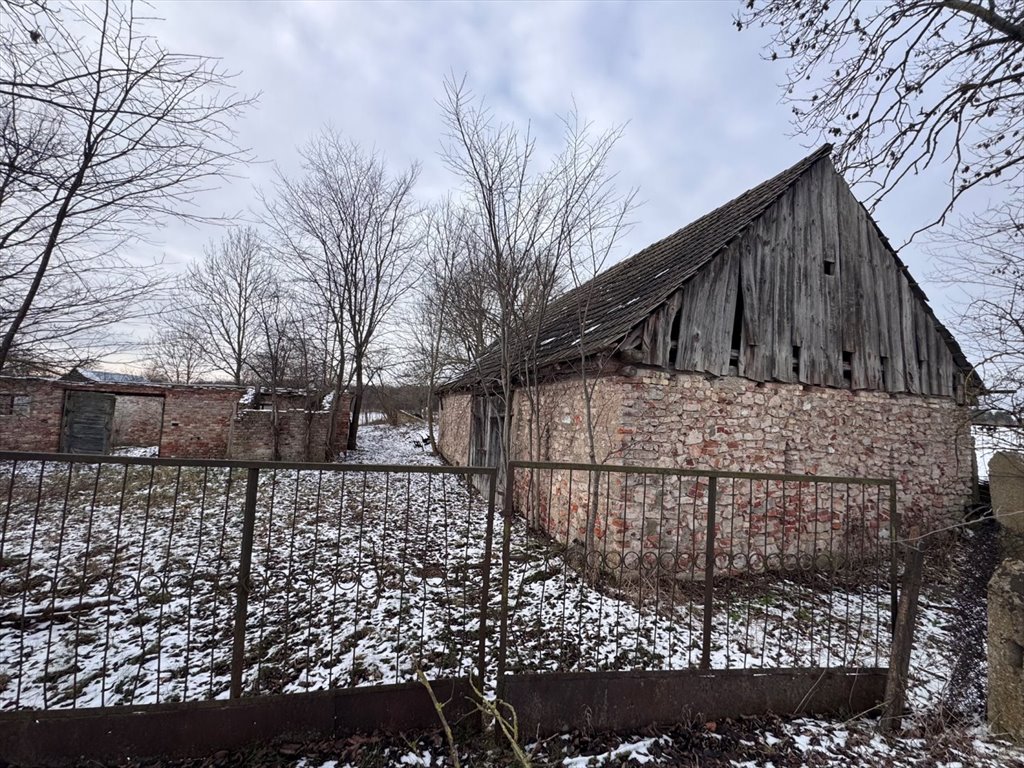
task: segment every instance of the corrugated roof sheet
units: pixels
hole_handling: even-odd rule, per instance
[[[103,371],[90,369],[76,368],[64,378],[74,379],[76,372],[81,379],[98,383],[111,384],[145,384],[152,383],[144,376],[125,373]]]

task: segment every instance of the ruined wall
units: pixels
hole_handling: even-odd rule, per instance
[[[164,422],[159,454],[163,458],[222,458],[226,456],[235,409],[241,390],[235,387],[216,388],[212,387],[167,387],[165,391]]]
[[[0,398],[7,399],[14,396],[25,396],[29,398],[28,413],[7,413],[7,407],[0,408],[0,450],[56,452],[59,448],[64,396],[64,388],[54,381],[23,377],[6,377],[0,377]]]
[[[0,408],[0,450],[56,452],[60,449],[65,390],[83,390],[108,393],[116,396],[112,441],[114,445],[143,446],[158,445],[161,458],[226,458],[271,459],[273,452],[270,411],[246,411],[245,419],[235,420],[239,401],[246,389],[230,385],[91,384],[40,378],[0,377],[0,406],[12,395],[29,396],[28,413],[7,414]],[[347,438],[349,419],[349,397],[346,393],[338,410],[334,449],[326,450],[329,412],[315,412],[310,427],[311,461],[333,460],[342,449]],[[305,410],[283,410],[282,456],[287,460],[306,461],[306,425]],[[242,433],[236,438],[233,434],[237,429]]]
[[[632,376],[605,376],[595,384],[593,410],[598,461],[621,465],[802,475],[895,478],[904,534],[955,522],[971,494],[973,446],[965,410],[949,399],[814,387],[645,369]],[[518,471],[512,481],[518,510],[568,546],[586,541],[589,532],[598,551],[670,562],[675,554],[687,555],[675,564],[684,568],[703,556],[707,526],[708,479],[604,472],[596,484],[586,471]],[[882,553],[877,543],[888,535],[888,487],[805,483],[719,479],[715,549],[739,568],[754,557],[762,565],[807,562],[823,550],[853,555]],[[526,437],[531,416],[523,398],[517,397],[514,452],[517,459],[589,463],[580,380],[561,380],[542,387],[540,456],[528,449]],[[469,428],[468,407],[459,437]]]
[[[146,447],[159,445],[164,402],[163,397],[150,395],[117,395],[114,412],[111,446]]]
[[[472,394],[465,392],[444,393],[440,398],[440,407],[437,419],[437,436],[438,448],[447,461],[458,466],[467,466],[469,462],[470,432],[472,421]]]
[[[307,461],[318,462],[334,460],[343,449],[347,441],[350,415],[350,395],[343,394],[336,416],[336,427],[332,446],[328,446],[330,411],[307,411],[303,409],[278,410],[278,450],[279,460],[300,462]],[[240,408],[233,421],[228,457],[235,459],[262,460],[274,460],[273,412],[269,410],[253,410]]]

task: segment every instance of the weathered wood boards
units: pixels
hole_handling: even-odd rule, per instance
[[[927,306],[864,209],[826,158],[815,163],[780,199],[659,308],[646,322],[639,337],[641,358],[646,364],[718,375],[737,374],[754,380],[963,397],[963,375]]]

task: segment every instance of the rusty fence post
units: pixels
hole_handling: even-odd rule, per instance
[[[485,547],[482,566],[482,577],[476,674],[478,678],[477,683],[478,688],[483,694],[486,677],[487,667],[486,651],[488,643],[487,637],[490,591],[490,584],[492,576],[492,563],[496,494],[498,479],[496,469],[490,475],[485,533]]]
[[[707,525],[705,556],[705,586],[703,616],[702,649],[700,669],[705,670],[710,669],[711,639],[713,624],[714,580],[715,553],[715,537],[717,497],[717,476],[713,475],[709,477]]]
[[[893,633],[880,729],[886,733],[893,733],[899,729],[905,705],[906,688],[912,649],[919,594],[923,572],[924,551],[920,544],[906,546],[904,571],[895,627]]]
[[[241,547],[236,595],[231,671],[230,698],[240,698],[242,690],[242,683],[245,655],[245,639],[249,594],[251,590],[250,579],[258,487],[259,469],[250,467],[247,472],[246,494],[243,512],[243,522]]]
[[[515,468],[510,461],[507,469],[502,508],[502,546],[500,584],[501,591],[496,672],[496,694],[498,701],[503,701],[505,693],[505,675],[507,660],[509,604],[510,546],[513,511],[513,493],[512,488]]]

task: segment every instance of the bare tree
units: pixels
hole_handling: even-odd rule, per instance
[[[423,245],[425,264],[412,302],[410,327],[412,360],[409,367],[413,381],[426,385],[426,400],[425,409],[429,440],[433,451],[437,451],[433,407],[438,383],[462,370],[486,350],[485,331],[486,315],[480,302],[467,302],[467,287],[481,288],[483,284],[463,269],[472,263],[465,256],[468,240],[465,217],[450,197],[428,211]]]
[[[252,326],[255,331],[254,348],[246,357],[245,362],[261,385],[266,386],[271,402],[271,431],[273,443],[273,460],[279,460],[281,435],[278,390],[284,381],[291,362],[290,357],[294,347],[291,342],[294,323],[293,306],[291,298],[276,279],[271,279],[263,286],[264,290],[254,297],[252,309]]]
[[[149,361],[147,376],[153,380],[184,384],[194,383],[209,370],[206,351],[199,337],[190,326],[188,316],[180,312],[171,312],[161,316],[158,321],[160,325],[150,342]]]
[[[446,81],[442,109],[449,135],[442,154],[450,169],[460,178],[468,232],[464,257],[467,267],[453,276],[459,289],[478,297],[474,304],[483,320],[482,334],[492,350],[483,359],[498,360],[494,370],[480,371],[485,386],[501,406],[501,459],[510,456],[513,438],[514,392],[518,390],[526,398],[531,414],[528,424],[528,450],[538,452],[541,438],[539,335],[551,300],[566,288],[590,228],[598,223],[597,210],[615,200],[607,170],[608,156],[621,134],[620,128],[597,134],[573,112],[564,121],[563,148],[547,165],[539,167],[533,135],[509,123],[496,123],[487,109],[472,97],[463,82]],[[632,193],[619,201],[627,211],[632,204]],[[582,273],[584,260],[577,261],[574,269]]]
[[[1006,397],[994,398],[1001,408],[1018,417],[1024,414],[1024,282],[1024,210],[1006,204],[995,222],[986,217],[977,217],[935,238],[931,248],[932,255],[943,267],[941,278],[967,293],[968,299],[960,318],[960,328],[966,333],[987,371],[986,384],[989,389],[1002,392]],[[1008,228],[1001,224],[1005,221],[1015,222]]]
[[[281,251],[310,295],[317,297],[320,310],[331,319],[340,345],[351,355],[351,377],[354,387],[348,449],[356,448],[360,399],[367,381],[366,362],[381,329],[412,282],[411,268],[418,235],[412,189],[419,173],[416,165],[392,177],[381,154],[369,153],[328,127],[301,149],[303,175],[293,180],[279,171],[274,198],[265,200],[268,222],[276,234]],[[345,383],[345,361],[341,361],[335,381],[336,395]]]
[[[788,63],[787,99],[792,105],[797,126],[803,133],[824,135],[836,141],[836,161],[854,182],[871,181],[875,187],[868,203],[878,203],[905,178],[936,164],[946,166],[951,197],[932,223],[941,222],[967,192],[981,185],[999,184],[1019,201],[1024,189],[1024,14],[1018,0],[902,0],[885,4],[860,0],[749,0],[736,19],[738,29],[758,25],[771,31],[768,56]]]
[[[261,334],[257,314],[259,303],[274,290],[275,275],[272,263],[257,230],[250,226],[230,230],[221,240],[207,245],[202,259],[192,263],[179,281],[173,301],[187,315],[190,331],[201,341],[209,362],[214,369],[229,376],[235,385],[242,383],[247,359],[254,350]]]
[[[212,58],[170,53],[144,31],[131,3],[108,2],[53,5],[41,2],[9,3],[0,17],[0,119],[5,157],[0,174],[0,268],[8,287],[0,339],[0,369],[5,365],[40,296],[60,297],[48,288],[57,274],[76,270],[74,265],[88,263],[93,253],[113,253],[144,229],[169,217],[199,217],[190,205],[195,194],[216,182],[243,154],[233,142],[231,124],[250,101],[227,90],[228,77]],[[124,307],[124,293],[110,300],[101,283],[88,283],[97,310]],[[123,316],[118,310],[109,319],[115,322]]]

